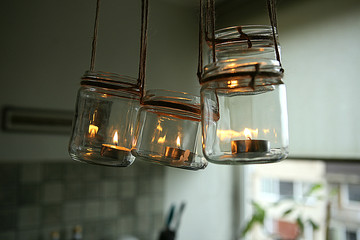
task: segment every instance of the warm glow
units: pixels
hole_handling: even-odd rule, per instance
[[[268,129],[263,129],[263,133],[266,134],[270,133],[270,130]]]
[[[178,148],[180,148],[180,137],[178,135],[176,142]]]
[[[243,134],[242,132],[238,132],[233,130],[217,130],[217,135],[220,139],[222,141],[226,139],[227,139],[231,140],[230,139],[242,136]]]
[[[158,142],[159,143],[164,143],[166,139],[166,135],[163,137],[159,137]]]
[[[116,146],[118,143],[118,138],[119,140],[118,136],[118,132],[116,131],[115,131],[113,139],[113,142]]]
[[[246,128],[244,130],[244,134],[246,139],[250,139],[250,140],[254,137],[256,138],[258,135],[258,129],[255,130]]]
[[[89,128],[89,132],[88,130],[90,137],[95,137],[95,135],[96,135],[98,131],[98,127],[94,125],[91,125],[90,123]]]
[[[238,86],[238,81],[236,80],[231,80],[227,82],[228,86],[228,87],[233,88]]]
[[[252,138],[256,138],[258,135],[258,129],[252,130],[254,129],[245,128],[244,131],[240,132],[239,132],[232,130],[217,130],[217,135],[220,139],[221,141],[234,139],[244,137],[247,139]]]
[[[158,124],[156,129],[160,131],[160,133],[163,129],[161,126],[161,122],[159,121],[158,120]]]

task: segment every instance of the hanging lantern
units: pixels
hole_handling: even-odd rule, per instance
[[[126,167],[133,163],[134,159],[130,151],[131,150],[136,118],[140,106],[139,102],[140,92],[137,86],[137,80],[132,78],[122,76],[109,73],[87,71],[83,77],[81,83],[81,87],[78,92],[77,105],[72,135],[70,142],[69,149],[70,156],[75,160],[95,164]]]
[[[72,134],[69,146],[69,153],[72,159],[83,162],[108,166],[126,167],[132,164],[135,158],[131,153],[136,119],[143,93],[145,73],[146,53],[146,47],[148,12],[148,0],[142,0],[142,18],[140,47],[139,78],[137,79],[106,72],[94,71],[98,29],[100,0],[96,0],[97,4],[96,9],[90,69],[91,70],[86,72],[81,81],[81,87],[78,92],[76,111]]]
[[[186,93],[163,90],[148,90],[145,95],[138,116],[136,131],[135,146],[132,151],[136,158],[151,162],[174,167],[193,170],[203,169],[207,166],[207,162],[202,156],[201,138],[200,117],[200,98]]]
[[[213,41],[208,41],[210,48],[210,55],[215,61],[205,66],[200,82],[202,86],[201,91],[202,116],[204,151],[204,155],[210,162],[222,164],[234,164],[275,162],[288,157],[288,127],[285,85],[282,80],[283,72],[279,59],[278,42],[271,26],[239,26],[222,29],[215,32]]]

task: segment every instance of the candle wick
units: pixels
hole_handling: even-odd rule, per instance
[[[253,140],[249,137],[248,138],[249,140]]]

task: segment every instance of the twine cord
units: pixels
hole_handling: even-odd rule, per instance
[[[90,67],[90,71],[94,71],[95,65],[96,52],[97,42],[98,32],[99,18],[100,0],[97,0],[96,9],[95,17],[94,28],[93,39],[92,43],[91,60]]]
[[[142,0],[142,7],[141,22],[141,26],[140,47],[140,53],[139,66],[138,85],[140,92],[140,103],[143,103],[144,91],[145,84],[146,68],[147,47],[148,26],[148,10],[149,12],[148,0]]]
[[[216,61],[216,43],[220,43],[237,40],[247,40],[248,48],[252,48],[252,42],[248,35],[243,32],[241,26],[237,27],[240,37],[232,39],[215,39],[215,0],[200,0],[200,9],[199,32],[199,47],[198,68],[197,75],[200,82],[202,77],[203,71],[203,40],[211,42],[212,50],[212,60],[214,64]],[[283,68],[282,68],[280,52],[278,46],[278,42],[276,37],[277,29],[276,1],[277,0],[266,0],[267,4],[268,12],[271,25],[275,51],[276,57],[279,63],[281,68],[281,72],[284,72]],[[256,66],[256,72],[260,71],[258,70],[259,66]]]

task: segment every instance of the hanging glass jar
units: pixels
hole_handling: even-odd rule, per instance
[[[140,94],[137,85],[137,80],[132,78],[111,73],[87,71],[83,77],[81,83],[81,87],[78,92],[77,104],[72,134],[69,146],[69,152],[72,159],[83,162],[109,166],[125,167],[131,165],[135,158],[131,153],[134,130],[137,113],[140,106],[139,101]]]
[[[136,131],[136,138],[132,152],[138,158],[155,163],[180,168],[194,170],[202,169],[207,166],[207,162],[202,156],[201,138],[200,117],[200,98],[186,93],[163,90],[148,90],[145,95],[138,116]]]
[[[219,30],[215,32],[216,61],[206,65],[200,82],[202,86],[201,91],[203,138],[204,155],[208,161],[220,164],[235,164],[275,162],[288,157],[288,127],[286,93],[285,85],[282,80],[283,72],[276,53],[273,34],[271,26],[244,26],[242,27],[232,27]],[[214,43],[209,42],[210,49]]]

